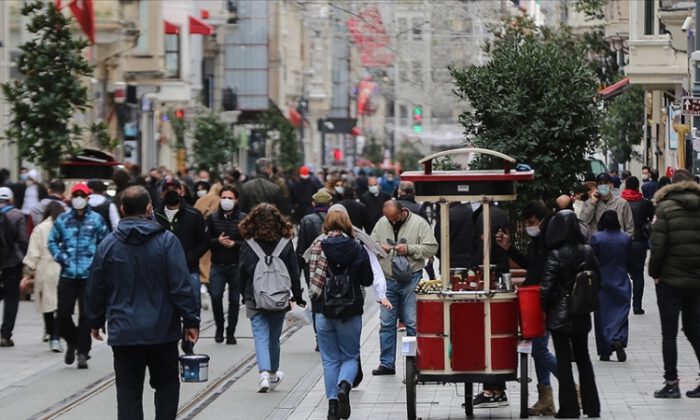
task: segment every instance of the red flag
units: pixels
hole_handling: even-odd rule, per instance
[[[91,44],[95,44],[95,24],[93,4],[93,0],[71,0],[69,7]]]
[[[60,0],[56,0],[55,3],[56,6],[59,11],[62,9],[62,1]]]

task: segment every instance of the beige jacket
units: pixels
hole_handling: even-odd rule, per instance
[[[606,202],[599,199],[595,205],[590,198],[585,202],[580,214],[579,219],[587,224],[590,230],[590,235],[595,234],[598,230],[598,222],[605,210],[613,210],[617,212],[622,231],[628,233],[631,237],[634,233],[634,221],[631,209],[627,201],[619,197],[612,197]]]
[[[61,266],[53,260],[52,256],[48,249],[48,237],[54,223],[52,218],[48,218],[34,228],[30,237],[27,252],[22,263],[34,272],[34,294],[37,305],[37,309],[42,313],[52,312],[57,310],[57,288],[61,270]]]
[[[408,257],[414,273],[420,271],[424,268],[426,260],[436,255],[438,247],[438,243],[430,226],[423,218],[414,214],[409,211],[409,215],[407,219],[401,227],[398,233],[398,240],[406,238],[408,246]],[[370,237],[380,244],[386,244],[388,239],[395,240],[394,230],[386,217],[382,217],[375,226]],[[392,258],[397,254],[392,250],[386,258],[380,258],[380,264],[385,275],[388,279],[392,277]]]

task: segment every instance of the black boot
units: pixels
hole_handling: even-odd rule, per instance
[[[339,386],[338,399],[338,414],[341,419],[347,419],[350,417],[351,411],[349,398],[351,386],[347,381],[342,381]]]
[[[676,399],[681,398],[681,396],[678,384],[678,380],[673,381],[666,381],[663,388],[654,392],[654,398],[666,399],[668,398],[672,399]]]
[[[329,406],[328,411],[327,420],[340,420],[340,418],[338,415],[338,409],[339,403],[337,399],[330,399],[329,401],[328,399]]]
[[[234,345],[238,343],[237,342],[234,335],[236,331],[230,328],[227,328],[226,333],[226,344],[230,345]]]
[[[218,343],[222,343],[224,340],[224,336],[223,332],[224,330],[223,326],[216,325],[215,336],[215,342]]]

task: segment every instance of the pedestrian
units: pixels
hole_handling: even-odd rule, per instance
[[[643,184],[641,188],[644,198],[651,200],[656,192],[661,186],[659,182],[659,173],[657,169],[650,170],[647,180],[643,178]]]
[[[384,215],[377,223],[372,231],[371,236],[383,249],[389,255],[379,261],[386,278],[387,288],[387,297],[393,309],[381,308],[380,317],[380,343],[381,351],[379,368],[372,370],[373,375],[395,375],[397,320],[398,316],[406,323],[406,336],[416,336],[416,300],[415,289],[421,277],[426,260],[435,255],[438,245],[431,228],[425,220],[406,209],[396,199],[385,202],[383,210]],[[411,264],[412,275],[409,280],[396,279],[393,273],[392,264],[393,257],[405,256]]]
[[[120,219],[119,212],[116,205],[106,194],[106,185],[102,180],[95,179],[88,181],[87,186],[92,191],[88,199],[88,204],[92,210],[96,212],[102,216],[110,232],[116,229]]]
[[[346,186],[345,182],[341,179],[339,178],[335,180],[333,188],[333,203],[335,204],[340,202],[344,197],[344,193]]]
[[[38,172],[36,169],[32,169],[27,172],[24,180],[23,197],[21,207],[22,212],[26,216],[30,216],[33,208],[37,206],[42,199],[46,198],[47,192],[43,185],[41,184],[41,180]]]
[[[202,215],[206,219],[219,210],[220,198],[220,193],[222,186],[221,182],[217,181],[211,187],[206,195],[197,199],[194,206]],[[199,266],[199,270],[200,280],[203,286],[205,285],[208,287],[210,282],[209,277],[211,269],[211,251],[208,250],[200,259]],[[202,294],[202,309],[208,309],[209,305],[208,300],[209,302],[208,294],[203,290],[207,288],[201,288]]]
[[[241,212],[238,203],[238,193],[232,185],[226,185],[221,188],[219,210],[211,215],[207,220],[208,229],[211,238],[210,247],[212,257],[211,270],[209,277],[213,313],[216,326],[215,335],[215,342],[220,343],[224,342],[224,322],[223,299],[224,290],[228,287],[228,325],[225,330],[226,336],[226,344],[232,345],[237,343],[235,336],[239,313],[240,285],[238,273],[239,253],[243,239],[239,231],[239,224],[243,219],[245,214]]]
[[[362,245],[355,240],[353,226],[347,213],[342,211],[334,211],[329,213],[323,224],[323,235],[315,241],[311,248],[309,265],[312,275],[309,291],[313,304],[319,348],[323,365],[324,381],[328,406],[328,419],[346,419],[350,417],[350,409],[349,394],[357,375],[364,300],[362,286],[367,287],[373,283],[373,274],[368,253]],[[336,287],[349,287],[345,294],[339,297],[332,294]]]
[[[651,249],[648,270],[656,285],[657,300],[661,322],[663,359],[665,385],[654,393],[655,398],[680,398],[677,365],[677,342],[679,316],[682,312],[683,330],[700,364],[700,258],[700,205],[700,186],[695,182],[692,174],[685,170],[678,170],[673,176],[673,183],[660,189],[654,196],[656,210],[651,235]],[[686,392],[688,398],[700,398],[700,385],[693,390]]]
[[[644,269],[649,247],[649,240],[651,232],[651,225],[654,215],[654,206],[652,202],[644,197],[639,191],[639,181],[636,177],[632,176],[625,182],[626,188],[620,196],[627,201],[632,211],[635,229],[632,238],[632,254],[630,260],[630,275],[633,285],[632,303],[633,313],[636,315],[641,315],[645,313],[642,304],[644,288]]]
[[[319,188],[314,183],[310,176],[310,169],[306,166],[302,166],[299,170],[299,179],[295,182],[292,190],[293,214],[293,219],[295,223],[299,224],[303,217],[312,212],[311,207],[312,197]]]
[[[367,212],[367,225],[364,227],[366,232],[371,233],[373,230],[376,224],[383,216],[383,207],[385,202],[391,199],[390,195],[381,191],[376,177],[372,176],[368,178],[368,191],[360,196],[360,201],[365,205]]]
[[[153,208],[148,191],[141,186],[132,186],[123,191],[120,209],[125,217],[120,222],[118,228],[99,245],[87,282],[86,309],[92,336],[99,341],[103,340],[100,330],[108,332],[108,343],[112,348],[117,401],[117,415],[119,420],[143,419],[143,391],[145,371],[148,367],[150,385],[155,391],[155,419],[176,419],[179,397],[178,340],[183,336],[180,324],[184,325],[184,340],[194,344],[198,338],[199,316],[183,249],[177,237],[152,219]]]
[[[297,237],[297,244],[296,251],[308,288],[310,279],[309,268],[302,256],[309,248],[313,242],[322,232],[322,226],[325,220],[333,196],[324,189],[321,189],[312,196],[312,212],[301,219],[299,226]]]
[[[18,209],[14,207],[14,193],[9,187],[0,187],[0,232],[3,236],[3,243],[6,250],[0,271],[0,300],[4,301],[2,325],[0,329],[0,347],[14,347],[12,336],[17,315],[19,302],[19,288],[22,275],[22,261],[28,249],[28,236],[25,215]]]
[[[40,201],[39,204],[32,209],[31,214],[33,226],[38,226],[43,220],[48,204],[54,201],[60,203],[65,211],[68,211],[69,209],[64,200],[65,188],[65,184],[63,180],[59,179],[54,179],[49,184],[47,191],[47,196]]]
[[[356,185],[357,195],[360,196],[365,193],[368,189],[368,180],[366,172],[364,169],[359,169],[357,177],[355,181]]]
[[[195,202],[202,198],[206,196],[211,188],[211,183],[207,180],[199,180],[194,183],[194,187],[195,195],[196,197]]]
[[[622,183],[622,181],[619,175],[618,174],[618,170],[614,168],[612,168],[609,173],[608,175],[610,178],[610,183],[612,184],[612,188],[610,189],[619,189]],[[602,174],[598,174],[598,178],[600,175]]]
[[[611,353],[615,350],[617,359],[621,362],[627,361],[625,349],[628,341],[629,329],[628,319],[631,299],[631,287],[628,273],[631,267],[632,247],[632,240],[630,236],[620,231],[619,221],[616,214],[613,210],[606,210],[601,217],[598,227],[598,231],[590,240],[598,261],[601,273],[601,286],[599,294],[599,309],[594,313],[596,345],[600,361],[609,361]]]
[[[428,218],[426,210],[426,206],[420,204],[415,201],[415,187],[413,182],[409,181],[400,181],[398,188],[398,195],[397,199],[404,207],[409,209],[413,213],[418,215],[428,221]]]
[[[527,254],[523,255],[517,248],[512,245],[509,232],[501,231],[496,234],[496,243],[508,252],[508,257],[521,267],[527,271],[523,286],[540,285],[548,251],[545,241],[546,227],[551,214],[542,201],[530,201],[523,209],[522,218],[526,233],[530,239],[527,250]],[[531,354],[535,363],[535,368],[537,379],[538,400],[529,410],[530,416],[552,416],[556,414],[551,383],[550,375],[557,376],[557,359],[548,349],[550,334],[548,330],[544,336],[532,339],[532,350]]]
[[[623,199],[619,197],[615,197],[612,192],[613,181],[609,174],[602,173],[597,176],[597,189],[589,198],[584,205],[579,218],[588,225],[591,234],[596,234],[598,223],[604,211],[610,209],[616,211],[623,232],[625,232],[630,236],[634,234],[634,219],[629,204]]]
[[[240,234],[247,240],[242,244],[239,260],[240,280],[246,307],[246,313],[251,322],[252,331],[255,344],[256,356],[260,378],[258,384],[258,392],[264,393],[277,387],[283,379],[284,375],[280,368],[280,337],[285,318],[285,313],[291,309],[287,300],[292,294],[291,301],[304,308],[307,303],[303,300],[297,258],[291,240],[293,233],[293,226],[273,204],[263,203],[255,207],[243,220],[239,226]],[[275,301],[277,310],[262,309],[266,303],[254,297],[262,294],[280,299]],[[279,271],[258,269],[258,264],[265,264],[269,267],[276,267]],[[274,286],[274,290],[268,290],[266,286]]]
[[[190,271],[190,277],[197,304],[197,308],[201,308],[201,296],[199,270],[199,261],[209,248],[209,236],[204,218],[199,211],[184,201],[184,189],[180,182],[173,178],[163,183],[162,200],[163,204],[155,213],[155,218],[162,226],[176,235],[180,242],[185,252],[186,261]]]
[[[577,273],[570,268],[583,266],[599,275],[600,271],[592,248],[586,244],[574,211],[564,210],[552,216],[547,226],[545,238],[546,245],[550,250],[543,272],[541,293],[542,305],[546,314],[547,328],[551,333],[555,349],[559,386],[559,409],[555,418],[579,418],[581,409],[590,418],[600,417],[600,404],[593,370],[588,349],[588,337],[591,327],[590,314],[571,314],[569,297]],[[580,395],[582,407],[580,407],[571,365],[574,359],[579,373]]]
[[[260,203],[268,203],[277,207],[283,214],[286,213],[286,204],[283,199],[283,195],[281,189],[275,182],[271,180],[272,170],[272,165],[268,159],[261,158],[256,161],[256,177],[246,182],[242,185],[240,193],[241,197],[239,204],[243,212],[248,213]]]
[[[109,233],[102,216],[91,210],[87,202],[90,190],[85,183],[78,183],[71,188],[72,210],[59,216],[55,221],[49,235],[48,246],[54,260],[61,265],[61,275],[58,285],[58,301],[57,314],[60,336],[66,340],[67,346],[64,360],[67,365],[72,365],[78,352],[78,369],[87,369],[91,345],[90,332],[84,307],[86,282],[93,259],[98,245]],[[72,317],[77,300],[79,310],[78,327],[74,323]]]
[[[579,218],[584,206],[585,201],[588,200],[588,190],[584,184],[578,184],[574,186],[573,193],[573,198],[574,198],[572,206],[575,213]]]
[[[395,179],[395,175],[393,171],[386,171],[383,176],[380,185],[381,191],[387,194],[392,197],[393,197],[398,187],[399,182]]]
[[[353,226],[362,229],[367,227],[367,210],[365,205],[357,200],[354,187],[350,185],[346,185],[343,194],[342,198],[337,204],[341,205],[345,208]]]
[[[49,343],[50,350],[54,352],[63,352],[59,334],[58,320],[56,316],[57,304],[57,290],[62,267],[54,261],[48,247],[48,238],[56,219],[64,212],[63,204],[55,200],[48,203],[41,223],[34,228],[30,237],[27,253],[23,260],[25,271],[24,281],[33,283],[33,292],[38,311],[43,314],[44,326],[44,335]]]

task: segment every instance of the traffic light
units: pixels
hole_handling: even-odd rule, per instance
[[[343,158],[343,152],[338,148],[334,148],[333,151],[333,156],[335,161],[341,161]]]
[[[422,106],[418,105],[413,107],[413,130],[415,133],[419,133],[423,131],[423,127],[422,125],[423,119],[423,115]]]
[[[175,111],[175,117],[179,120],[184,120],[185,116],[185,110],[181,108]]]

